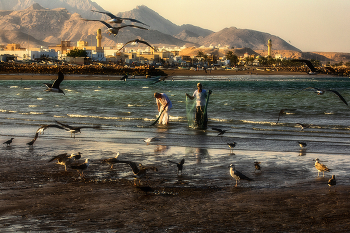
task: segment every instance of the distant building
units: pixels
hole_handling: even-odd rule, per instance
[[[272,56],[272,42],[270,38],[268,41],[268,56]]]

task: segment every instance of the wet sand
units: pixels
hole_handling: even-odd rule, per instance
[[[118,179],[118,167],[108,171],[109,176],[101,180],[97,175],[100,166],[96,165],[85,171],[85,177],[81,178],[75,170],[68,169],[65,173],[63,166],[47,163],[47,160],[35,161],[29,157],[23,157],[11,158],[0,155],[1,186],[0,191],[0,228],[2,232],[41,232],[46,231],[73,232],[300,232],[344,232],[350,230],[350,202],[349,197],[350,187],[339,185],[330,189],[326,184],[327,178],[316,179],[309,183],[286,188],[272,189],[251,189],[248,184],[234,187],[234,179],[227,179],[227,186],[217,188],[215,184],[199,186],[190,186],[179,176],[178,180],[172,185],[166,184],[166,180],[160,179],[152,179],[150,174],[142,182],[142,188],[136,187],[131,179]]]

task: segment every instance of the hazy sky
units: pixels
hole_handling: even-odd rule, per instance
[[[212,30],[216,32],[228,27],[236,27],[242,29],[250,29],[268,33],[279,37],[305,52],[319,51],[326,52],[346,52],[350,53],[350,0],[214,0],[177,0],[173,1],[155,0],[142,1],[140,0],[91,0],[97,3],[107,11],[116,14],[119,12],[129,11],[140,5],[145,5],[159,14],[163,17],[178,25],[189,24]]]

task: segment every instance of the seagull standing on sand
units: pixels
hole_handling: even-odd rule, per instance
[[[176,164],[178,169],[177,172],[178,175],[180,170],[182,175],[183,166],[185,161],[184,157],[179,163],[168,160],[168,162]]]
[[[73,160],[67,153],[63,153],[65,154],[60,154],[56,156],[55,156],[47,162],[53,162],[51,161],[57,160],[57,164],[59,164],[65,166],[65,171],[67,171],[67,166],[71,165],[71,164]]]
[[[308,145],[304,142],[299,142],[298,140],[298,143],[301,148],[304,148]]]
[[[7,144],[7,146],[11,146],[10,145],[12,142],[14,138],[11,138],[11,139],[4,142],[3,144]]]
[[[230,148],[230,152],[233,152],[233,149],[236,145],[236,143],[234,142],[230,143],[227,143],[227,144]]]
[[[46,91],[53,92],[61,93],[65,94],[61,88],[60,90],[60,83],[64,80],[64,76],[62,72],[60,70],[58,73],[58,78],[53,82],[55,83],[51,84],[45,83],[45,84],[47,87]]]
[[[75,139],[75,134],[77,133],[81,133],[81,129],[84,128],[88,128],[99,129],[102,127],[98,125],[94,126],[82,126],[76,127],[70,126],[66,124],[61,123],[57,121],[55,122],[57,123],[63,127],[65,129],[70,132],[71,132],[71,138],[73,134]]]
[[[113,34],[114,34],[114,37],[118,34],[120,29],[127,27],[132,27],[141,29],[145,30],[149,30],[147,28],[141,27],[134,25],[125,25],[118,27],[113,27],[109,24],[103,21],[99,20],[90,20],[84,19],[84,21],[97,21],[102,23],[107,26],[107,29],[110,35]]]
[[[323,172],[323,178],[324,176],[324,172],[330,172],[331,168],[330,170],[326,165],[319,163],[319,159],[317,158],[313,161],[315,161],[315,167],[318,171],[318,175],[319,177],[319,173],[322,172]]]
[[[106,163],[112,166],[109,168],[112,169],[114,164],[117,163],[121,162],[118,160],[119,155],[119,151],[116,156],[112,158],[104,159],[103,158],[102,163]]]
[[[77,170],[82,177],[84,176],[83,173],[83,171],[87,169],[89,167],[89,163],[92,162],[91,160],[87,158],[84,163],[79,164],[75,165],[71,165],[70,167],[75,170]]]
[[[257,170],[261,170],[261,166],[259,164],[262,162],[254,162],[255,171],[254,172]]]
[[[252,181],[252,179],[246,176],[240,172],[236,170],[235,171],[235,167],[232,163],[229,167],[230,169],[230,175],[236,180],[236,184],[235,186],[237,187],[239,179],[240,180],[245,180]]]
[[[335,174],[334,176],[333,174],[331,179],[329,179],[328,184],[330,187],[333,186],[337,185],[336,184]]]
[[[122,20],[128,20],[132,22],[143,24],[143,25],[148,26],[150,26],[144,23],[142,23],[142,22],[135,19],[129,18],[124,18],[118,17],[113,14],[108,12],[104,12],[93,10],[90,11],[101,13],[106,15],[110,17],[111,19],[107,22],[111,23],[115,23],[120,24],[124,21]]]

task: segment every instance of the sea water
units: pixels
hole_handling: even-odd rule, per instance
[[[145,164],[153,164],[169,168],[168,160],[186,160],[184,173],[191,177],[191,182],[201,182],[205,180],[218,184],[228,182],[232,179],[228,174],[228,165],[233,162],[237,169],[249,176],[255,176],[253,161],[259,161],[270,182],[266,183],[266,178],[260,177],[261,181],[252,185],[288,185],[300,182],[305,177],[318,175],[312,160],[317,157],[331,168],[334,174],[342,176],[346,184],[350,149],[349,145],[350,131],[348,120],[350,116],[350,109],[331,90],[318,96],[312,88],[337,90],[346,100],[350,101],[350,79],[345,77],[321,76],[281,76],[245,75],[243,76],[200,76],[156,83],[145,81],[71,81],[65,80],[60,84],[66,95],[45,91],[44,81],[0,81],[0,137],[4,142],[11,137],[15,138],[10,149],[3,146],[2,156],[16,156],[43,160],[60,153],[82,152],[84,157],[99,159],[113,157],[118,151],[127,159],[136,160]],[[202,83],[204,89],[212,91],[208,105],[208,129],[198,130],[188,127],[186,115],[186,93],[192,95],[198,82]],[[158,116],[154,92],[166,93],[174,105],[170,111],[170,124],[166,126],[158,125],[150,126]],[[84,128],[72,139],[69,132],[55,128],[48,128],[38,138],[32,149],[25,144],[30,141],[39,127],[46,124],[56,124],[55,120],[73,126],[82,126],[91,127],[99,124],[101,129]],[[228,130],[224,135],[218,136],[213,127]],[[143,140],[150,137],[158,137],[156,141],[146,144]],[[232,142],[237,142],[232,153],[226,144]],[[297,141],[307,142],[307,149],[301,149]],[[310,126],[302,129],[298,123]],[[285,109],[284,113],[279,116],[280,109]],[[282,178],[275,182],[276,174]]]

